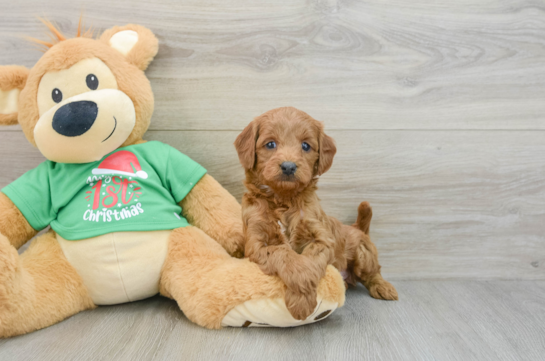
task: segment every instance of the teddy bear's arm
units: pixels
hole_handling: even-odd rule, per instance
[[[10,243],[16,248],[19,248],[38,233],[33,229],[21,212],[15,205],[4,193],[0,192],[0,233],[9,239]]]
[[[190,193],[179,203],[183,210],[183,214],[189,222],[191,224],[201,229],[207,234],[221,244],[230,255],[238,258],[242,258],[244,254],[244,241],[242,228],[241,211],[240,205],[234,197],[215,180],[212,176],[205,174],[193,188]]]

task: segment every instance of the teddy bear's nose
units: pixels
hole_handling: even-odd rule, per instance
[[[52,127],[59,134],[70,137],[80,136],[89,130],[97,118],[98,111],[98,107],[96,103],[91,101],[76,101],[64,105],[56,111],[53,117]]]

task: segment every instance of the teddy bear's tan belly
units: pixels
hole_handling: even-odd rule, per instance
[[[143,299],[158,294],[161,269],[167,256],[168,241],[171,230],[166,231],[130,232],[117,232],[78,241],[68,241],[57,235],[57,239],[67,259],[76,269],[82,278],[95,304],[103,305],[123,303]]]

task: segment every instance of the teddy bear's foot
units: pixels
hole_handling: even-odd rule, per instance
[[[247,301],[231,310],[222,321],[222,327],[294,327],[312,323],[325,319],[339,306],[338,303],[318,298],[318,305],[313,313],[306,320],[298,320],[294,319],[286,308],[284,299],[279,298],[275,299],[264,299]]]
[[[344,304],[345,290],[343,280],[339,272],[329,265],[325,276],[319,283],[317,293],[318,305],[311,316],[302,321],[295,320],[288,311],[284,299],[286,287],[280,278],[266,275],[260,269],[258,265],[246,259],[231,258],[222,247],[197,227],[186,227],[172,231],[167,259],[163,268],[160,286],[161,294],[175,299],[186,316],[192,321],[204,327],[217,329],[223,326],[262,326],[289,327],[301,325],[318,321],[328,316],[337,308]]]
[[[53,232],[49,232],[33,241],[28,250],[20,256],[5,237],[0,234],[0,338],[9,337],[26,333],[49,326],[80,311],[95,307],[91,300],[81,279],[73,267],[69,264],[56,240]]]
[[[237,306],[227,313],[220,324],[224,327],[294,327],[317,322],[323,320],[332,314],[337,308],[341,306],[342,300],[333,298],[330,290],[325,291],[319,289],[317,300],[317,305],[313,313],[304,320],[298,320],[293,317],[286,306],[284,298],[277,298],[255,299],[249,300]],[[335,270],[332,266],[326,274],[325,278],[330,280],[335,280]],[[344,294],[344,289],[338,289],[339,293]]]

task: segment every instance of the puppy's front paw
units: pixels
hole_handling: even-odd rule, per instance
[[[243,259],[245,254],[244,255],[245,248],[243,242],[239,243],[235,243],[233,248],[232,248],[231,252],[228,252],[231,256],[236,258]]]
[[[245,244],[245,238],[241,232],[231,232],[228,237],[230,241],[225,244],[224,247],[230,256],[241,259],[244,258]]]
[[[281,278],[289,289],[294,290],[302,294],[309,294],[313,291],[315,293],[321,278],[325,275],[325,269],[315,264],[310,260],[304,257],[300,257],[299,259],[286,265],[279,274]]]
[[[373,298],[387,300],[398,300],[398,294],[395,288],[392,284],[385,280],[381,280],[371,284],[368,289],[370,294]]]
[[[285,299],[286,305],[290,313],[295,319],[300,320],[304,320],[308,318],[314,311],[317,305],[317,297],[316,292],[311,292],[307,294],[296,292],[288,289],[286,290]]]

